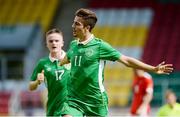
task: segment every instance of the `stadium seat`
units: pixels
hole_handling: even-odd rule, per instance
[[[11,92],[7,91],[0,91],[0,116],[8,116],[9,114],[9,104],[11,96]]]

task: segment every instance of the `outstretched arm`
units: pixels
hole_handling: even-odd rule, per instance
[[[32,91],[36,90],[39,84],[40,85],[44,80],[44,71],[43,69],[41,73],[38,73],[37,78],[35,81],[30,81],[29,86],[29,90]]]
[[[172,64],[165,64],[165,62],[163,62],[156,66],[149,65],[138,60],[134,58],[123,55],[122,54],[120,58],[119,58],[118,62],[120,62],[129,67],[131,67],[137,69],[141,69],[149,72],[153,72],[159,74],[168,74],[172,72],[173,71]]]

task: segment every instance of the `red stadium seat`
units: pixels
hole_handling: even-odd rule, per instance
[[[11,95],[11,92],[4,91],[0,91],[0,117],[1,115],[4,116],[8,116],[9,114],[9,103]]]

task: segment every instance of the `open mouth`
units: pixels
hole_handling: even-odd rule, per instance
[[[53,47],[51,48],[56,49],[58,47]]]

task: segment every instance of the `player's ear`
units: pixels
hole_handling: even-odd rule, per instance
[[[90,30],[90,25],[87,25],[86,28],[89,32]]]

